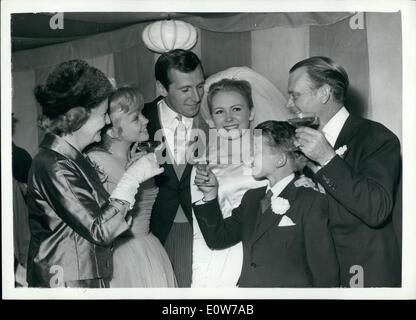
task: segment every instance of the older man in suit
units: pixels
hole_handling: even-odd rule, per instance
[[[192,243],[193,239],[190,185],[190,175],[192,167],[189,157],[192,144],[197,136],[200,144],[205,145],[204,137],[208,136],[208,126],[199,114],[201,100],[204,93],[204,77],[203,70],[200,60],[193,52],[180,49],[176,49],[162,54],[158,59],[155,66],[156,85],[160,96],[155,100],[145,105],[143,113],[149,120],[148,129],[150,137],[157,140],[163,139],[165,143],[164,157],[167,161],[162,165],[165,169],[163,175],[156,178],[156,183],[160,189],[152,211],[150,229],[165,247],[173,266],[179,287],[190,287],[192,278]],[[194,136],[196,129],[203,130],[206,134]]]
[[[225,248],[242,241],[243,247],[243,265],[238,283],[239,287],[334,287],[339,285],[339,269],[332,237],[328,225],[328,202],[325,196],[311,188],[297,188],[294,183],[298,179],[294,173],[297,167],[296,160],[299,155],[294,146],[295,130],[288,122],[266,121],[255,127],[263,132],[255,146],[253,172],[254,179],[268,179],[268,186],[249,190],[244,194],[240,206],[234,209],[230,217],[223,219],[217,199],[218,185],[215,175],[209,170],[197,169],[195,183],[204,194],[204,198],[193,206],[195,214],[207,245],[214,249]]]
[[[319,128],[301,127],[296,130],[297,143],[304,154],[310,159],[309,166],[311,175],[315,181],[319,182],[331,198],[333,207],[330,214],[330,224],[336,247],[341,273],[341,285],[347,287],[353,286],[376,287],[395,287],[401,284],[401,262],[399,246],[392,221],[392,212],[395,205],[395,195],[399,184],[401,165],[400,144],[398,138],[384,126],[376,122],[351,115],[343,104],[349,83],[347,72],[328,57],[312,57],[296,63],[290,70],[288,85],[289,100],[288,105],[295,113],[304,112],[314,112],[320,119]]]

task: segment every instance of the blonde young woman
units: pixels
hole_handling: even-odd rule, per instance
[[[152,208],[158,192],[154,179],[150,179],[141,185],[136,197],[135,207],[128,213],[133,217],[132,228],[114,243],[113,259],[114,267],[113,276],[110,282],[110,287],[176,287],[176,281],[170,261],[165,250],[158,239],[149,230],[149,225]],[[143,107],[143,97],[136,89],[129,87],[120,87],[109,99],[109,114],[112,124],[105,130],[101,147],[92,149],[88,154],[95,164],[107,190],[111,192],[130,163],[144,156],[147,151],[137,151],[138,143],[148,140],[149,136],[146,129],[148,121],[141,112]]]

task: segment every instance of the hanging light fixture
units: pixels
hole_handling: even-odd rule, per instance
[[[144,30],[142,34],[142,40],[149,49],[156,52],[161,53],[178,48],[188,50],[192,48],[197,43],[197,31],[191,24],[177,20],[165,20],[161,21],[158,21],[148,25]]]

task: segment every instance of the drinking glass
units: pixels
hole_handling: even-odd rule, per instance
[[[296,127],[297,128],[304,126],[309,127],[314,129],[318,129],[319,125],[319,117],[317,117],[315,113],[309,112],[302,112],[296,114],[296,117],[288,119],[287,121],[292,125]]]
[[[196,168],[199,170],[204,171],[210,171],[210,168],[208,166],[209,162],[208,160],[205,162],[200,162],[196,164]],[[214,185],[216,184],[209,180],[210,181],[206,181],[201,185],[206,186],[216,186]]]

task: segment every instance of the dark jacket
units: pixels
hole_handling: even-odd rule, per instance
[[[398,243],[392,221],[392,213],[395,202],[395,195],[399,182],[401,166],[400,143],[396,136],[381,124],[375,122],[350,115],[342,129],[334,147],[335,150],[345,145],[348,149],[343,156],[335,156],[327,165],[317,172],[314,178],[323,186],[332,199],[331,203],[330,222],[341,270],[341,285],[349,288],[351,278],[355,275],[357,266],[363,270],[364,287],[391,287],[400,286],[401,280],[401,262]],[[400,217],[402,212],[396,212]]]
[[[204,204],[193,206],[195,214],[207,245],[213,249],[220,249],[228,247],[242,241],[243,247],[243,265],[239,282],[239,287],[334,287],[339,286],[339,268],[333,243],[328,224],[328,203],[325,196],[311,189],[294,187],[293,180],[279,195],[289,201],[290,207],[286,214],[296,225],[290,226],[278,226],[283,216],[274,213],[270,206],[263,214],[260,209],[260,201],[265,196],[266,187],[249,190],[244,194],[240,206],[234,209],[230,217],[223,220],[217,199]]]
[[[41,144],[39,153],[35,157],[29,175],[28,194],[29,221],[31,236],[28,258],[28,272],[27,276],[29,285],[46,287],[66,281],[73,281],[112,277],[112,257],[110,245],[115,238],[129,228],[125,220],[125,212],[121,211],[109,203],[109,195],[103,187],[95,170],[91,164],[82,154],[63,139],[48,133]],[[57,276],[62,278],[57,280]]]

